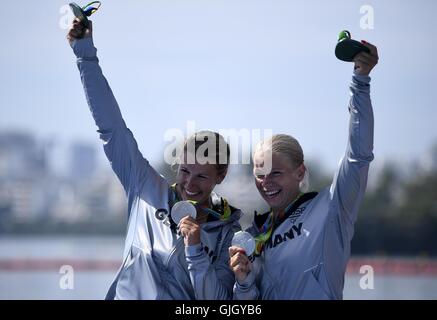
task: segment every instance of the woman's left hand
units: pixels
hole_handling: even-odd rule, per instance
[[[195,220],[190,216],[187,216],[180,220],[179,227],[181,234],[184,238],[184,242],[185,246],[189,246],[198,244],[202,241],[200,241],[201,228],[197,221]]]
[[[370,49],[370,53],[362,52],[358,53],[354,58],[353,60],[355,64],[354,68],[357,73],[361,75],[368,76],[370,72],[375,66],[378,62],[379,59],[377,49],[375,46],[363,40],[362,43],[365,46]]]

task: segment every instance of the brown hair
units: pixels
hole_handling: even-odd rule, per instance
[[[230,161],[230,149],[228,144],[220,133],[204,130],[201,131],[197,132],[185,140],[183,149],[185,154],[187,152],[195,155],[196,159],[195,160],[201,163],[205,163],[216,164],[217,172],[220,174],[227,170]],[[213,151],[211,155],[209,151]],[[198,152],[202,152],[199,155]]]

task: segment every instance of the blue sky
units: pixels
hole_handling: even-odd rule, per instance
[[[326,168],[334,168],[345,149],[348,124],[347,102],[349,98],[348,89],[353,66],[336,59],[333,52],[339,31],[349,29],[356,40],[364,39],[378,46],[381,63],[372,71],[372,97],[375,115],[375,150],[376,162],[390,159],[410,161],[421,157],[437,139],[436,118],[437,61],[433,57],[437,50],[437,1],[302,1],[220,0],[124,1],[106,0],[94,17],[94,40],[104,72],[116,96],[127,124],[134,133],[144,155],[155,162],[163,156],[165,130],[173,128],[185,129],[187,120],[195,121],[198,129],[273,129],[274,133],[293,134],[301,143],[307,158],[318,158]],[[64,19],[63,1],[25,1],[16,3],[1,1],[2,10],[12,14],[3,15],[0,24],[4,31],[0,54],[0,130],[21,128],[43,139],[54,137],[60,147],[74,140],[84,140],[99,145],[95,126],[87,108],[73,54],[65,38],[67,30],[60,28]],[[371,5],[374,10],[374,29],[360,29],[361,5]]]

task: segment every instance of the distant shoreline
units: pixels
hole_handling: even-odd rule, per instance
[[[361,267],[366,266],[372,267],[375,275],[398,275],[407,276],[412,275],[416,276],[420,275],[437,277],[437,258],[409,257],[352,257],[349,261],[346,274],[350,275],[354,275],[364,274],[360,270]],[[73,267],[75,271],[115,271],[121,266],[122,260],[84,259],[69,259],[15,258],[10,259],[0,259],[0,271],[28,271],[32,272],[39,271],[58,271],[62,265],[69,265]]]

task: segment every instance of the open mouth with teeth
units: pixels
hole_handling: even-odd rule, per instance
[[[280,189],[278,190],[263,190],[263,192],[266,198],[271,199],[273,199],[279,195],[279,194],[282,190]]]
[[[196,197],[201,194],[200,190],[199,192],[193,192],[186,189],[184,189],[184,192],[189,198]]]

